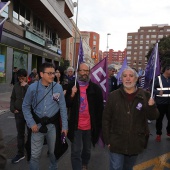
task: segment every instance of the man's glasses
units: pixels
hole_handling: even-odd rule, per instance
[[[48,76],[56,75],[55,74],[55,72],[42,72],[48,74]]]

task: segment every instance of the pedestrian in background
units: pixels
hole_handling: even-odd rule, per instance
[[[14,164],[19,162],[23,159],[25,158],[24,152],[25,140],[25,133],[26,121],[25,121],[22,109],[22,105],[24,97],[26,93],[28,87],[27,80],[27,71],[24,69],[20,69],[17,71],[17,75],[19,82],[16,83],[13,88],[11,96],[10,105],[10,110],[13,114],[14,113],[16,123],[17,133],[17,143],[18,151],[16,156],[12,159],[12,163],[14,163]]]
[[[74,68],[72,67],[68,67],[65,75],[63,81],[63,86],[64,90],[67,90],[68,85],[71,83],[75,82]]]
[[[61,85],[53,81],[55,76],[55,71],[54,67],[52,63],[43,63],[40,68],[40,73],[41,79],[38,81],[30,85],[25,96],[22,107],[25,119],[29,128],[31,128],[32,132],[31,137],[31,151],[30,170],[39,170],[39,164],[41,153],[43,146],[45,136],[46,137],[48,148],[49,153],[50,163],[49,169],[52,170],[57,169],[57,163],[56,158],[54,152],[55,148],[56,136],[56,129],[55,125],[58,117],[59,111],[61,116],[62,124],[62,128],[61,133],[67,136],[68,123],[67,122],[67,113],[64,95]]]
[[[138,75],[134,69],[128,67],[123,70],[121,77],[123,85],[117,90],[111,93],[104,109],[102,127],[104,140],[110,151],[109,156],[110,154],[110,170],[132,170],[135,163],[138,155],[143,151],[146,146],[146,138],[149,134],[149,130],[147,122],[147,118],[151,120],[155,119],[160,115],[157,109],[153,99],[150,98],[150,94],[142,89],[138,88],[136,84],[138,77]]]
[[[75,87],[75,82],[73,82],[68,86],[66,94],[66,100],[67,106],[70,110],[69,125],[68,137],[72,143],[71,146],[71,157],[72,169],[75,170],[87,170],[88,165],[91,155],[91,143],[92,143],[94,147],[99,138],[100,130],[101,130],[102,118],[103,104],[103,100],[102,91],[98,85],[90,81],[90,70],[89,66],[85,63],[79,64],[77,81]]]
[[[170,65],[166,65],[162,70],[163,74],[155,78],[154,89],[155,99],[157,106],[158,109],[160,113],[159,117],[156,121],[156,132],[157,136],[156,137],[156,141],[160,142],[161,141],[162,129],[162,122],[165,114],[168,120],[166,129],[167,133],[167,136],[170,137]]]
[[[114,77],[115,69],[113,65],[109,65],[108,68],[108,80],[109,88],[109,92],[111,92],[117,89],[118,88],[117,85],[117,80],[115,76]]]
[[[18,80],[17,73],[18,69],[19,68],[15,67],[13,69],[11,83],[9,84],[13,85],[18,82]]]
[[[0,130],[0,168],[1,170],[5,169],[5,168],[7,161],[5,153],[5,148],[4,144],[3,137],[1,129]]]
[[[37,70],[38,69],[34,68],[31,73],[28,77],[28,84],[30,84],[34,83],[34,82],[39,80],[39,76],[37,72]]]

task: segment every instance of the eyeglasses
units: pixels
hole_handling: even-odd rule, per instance
[[[89,73],[89,70],[79,70],[79,72],[84,72]]]
[[[42,73],[47,73],[49,75],[47,76],[55,75],[55,72],[44,72]]]

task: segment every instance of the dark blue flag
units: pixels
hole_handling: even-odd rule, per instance
[[[156,69],[155,72],[155,76],[161,75],[160,74],[160,65],[159,56],[158,49],[158,45],[156,44],[153,50],[152,51],[152,52],[146,67],[145,70],[145,83],[144,88],[146,89],[150,88],[154,75],[154,69]],[[155,59],[157,59],[156,63],[156,67],[155,64]],[[156,56],[157,54],[157,58]]]

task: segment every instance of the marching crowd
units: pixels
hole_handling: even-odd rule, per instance
[[[10,107],[11,112],[15,115],[17,134],[17,143],[18,151],[16,155],[12,160],[13,165],[25,158],[24,148],[26,149],[27,159],[30,163],[30,170],[39,170],[39,164],[41,153],[44,143],[48,144],[48,153],[50,161],[49,170],[57,170],[57,159],[64,153],[68,146],[65,137],[71,141],[71,162],[73,170],[87,170],[91,155],[91,147],[94,147],[101,137],[105,145],[109,148],[110,170],[132,170],[138,155],[146,148],[149,135],[149,130],[147,120],[156,120],[156,141],[160,142],[162,133],[162,122],[165,114],[168,120],[167,129],[167,136],[170,137],[170,66],[166,65],[162,70],[162,74],[155,78],[154,87],[154,98],[151,98],[150,91],[139,87],[140,78],[134,68],[126,67],[121,74],[122,84],[118,86],[116,77],[114,76],[115,70],[113,66],[108,65],[108,83],[109,93],[107,102],[103,104],[103,96],[101,88],[90,80],[90,68],[87,63],[82,62],[77,69],[77,76],[74,75],[74,68],[68,67],[65,73],[61,68],[55,68],[52,63],[43,63],[40,68],[38,74],[36,67],[28,77],[26,69],[14,69],[13,77],[11,82],[14,86],[11,96]],[[0,168],[4,168],[6,161],[4,150],[3,138],[0,130]],[[27,139],[25,144],[25,129],[27,126]]]

